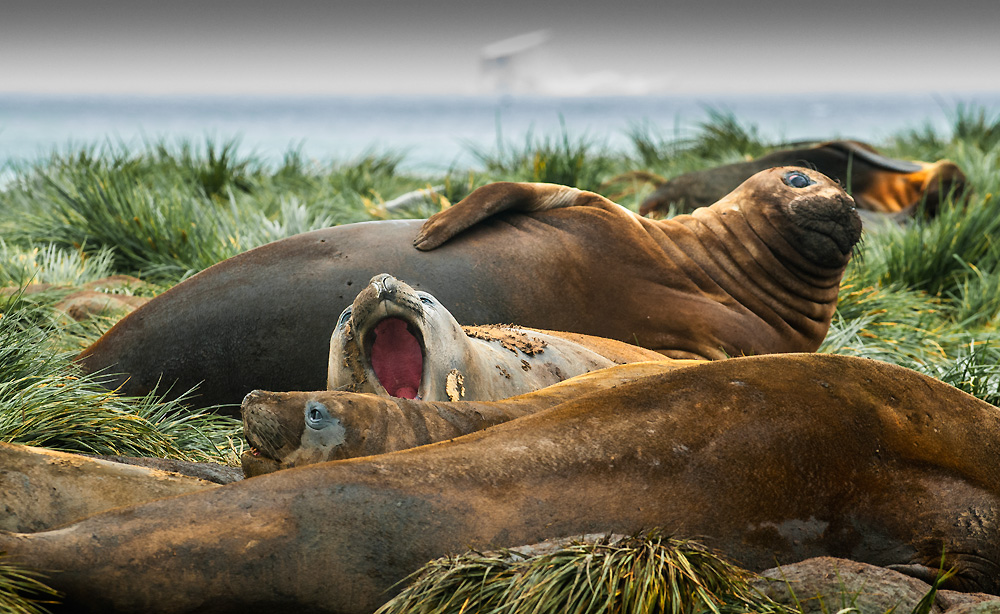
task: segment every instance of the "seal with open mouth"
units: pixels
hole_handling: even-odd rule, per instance
[[[662,354],[617,341],[583,335],[568,335],[513,326],[484,326],[462,327],[443,304],[429,293],[417,290],[388,274],[374,276],[339,318],[330,341],[328,389],[375,393],[379,395],[433,401],[496,400],[532,391],[580,374],[626,362],[663,359]]]
[[[250,390],[317,390],[326,387],[330,337],[339,315],[374,274],[387,273],[437,297],[462,324],[514,323],[531,328],[589,334],[660,351],[669,357],[712,359],[750,354],[815,351],[826,335],[836,306],[840,281],[862,229],[853,201],[836,183],[814,170],[786,167],[759,172],[716,204],[669,220],[645,219],[595,193],[552,184],[496,183],[477,189],[464,200],[424,222],[417,220],[368,222],[323,229],[280,240],[226,260],[174,286],[124,318],[77,358],[86,372],[107,372],[107,385],[125,394],[143,395],[158,385],[182,392],[199,384],[197,404],[240,403]]]

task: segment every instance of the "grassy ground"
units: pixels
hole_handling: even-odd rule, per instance
[[[135,275],[147,282],[139,292],[152,296],[216,262],[266,242],[320,227],[387,217],[423,217],[488,182],[499,180],[549,181],[597,191],[634,210],[652,189],[649,177],[670,178],[685,172],[758,155],[777,144],[763,141],[756,129],[727,114],[709,111],[703,124],[689,135],[665,137],[654,125],[636,125],[630,130],[631,148],[614,152],[588,138],[526,135],[521,142],[502,142],[493,150],[473,151],[479,166],[437,177],[400,173],[400,155],[372,153],[347,162],[319,162],[289,151],[281,165],[271,168],[229,143],[153,143],[135,151],[113,146],[82,148],[16,167],[13,180],[0,189],[0,286],[18,287],[41,283],[75,286],[114,274]],[[1000,403],[1000,219],[994,201],[1000,197],[1000,116],[982,109],[959,107],[952,112],[952,133],[939,133],[928,127],[900,134],[876,145],[895,157],[929,160],[949,157],[965,170],[975,191],[967,207],[944,206],[939,218],[866,236],[846,274],[834,323],[821,351],[877,358],[927,373],[992,403]],[[240,448],[240,424],[208,413],[188,414],[158,397],[124,398],[104,390],[76,371],[69,359],[114,323],[113,317],[72,324],[52,309],[66,291],[57,288],[46,292],[0,296],[0,439],[64,450],[235,462]],[[438,199],[387,212],[384,203],[404,193],[432,185],[445,186]]]

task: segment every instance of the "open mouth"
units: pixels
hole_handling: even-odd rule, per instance
[[[370,358],[372,368],[379,382],[390,396],[413,399],[418,395],[423,372],[424,359],[419,334],[408,322],[400,318],[390,317],[379,322],[372,330],[365,342],[367,353]]]

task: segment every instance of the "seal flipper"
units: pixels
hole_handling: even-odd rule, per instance
[[[932,585],[936,582],[941,574],[946,573],[938,569],[918,564],[909,564],[905,565],[885,565],[886,568],[917,579]]]
[[[533,183],[496,182],[476,189],[459,203],[430,217],[423,225],[413,241],[413,246],[422,251],[430,251],[478,223],[498,214],[508,211],[527,213],[574,206],[618,206],[599,194],[557,184]]]

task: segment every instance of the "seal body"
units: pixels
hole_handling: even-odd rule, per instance
[[[389,273],[438,298],[463,325],[509,323],[540,329],[581,333],[637,344],[675,358],[717,358],[747,354],[816,350],[825,336],[835,307],[840,279],[861,229],[851,198],[825,176],[803,169],[772,169],[755,176],[717,204],[690,215],[663,221],[645,219],[595,194],[548,184],[491,183],[429,221],[385,221],[346,225],[302,234],[257,248],[213,266],[168,290],[124,318],[78,357],[85,371],[115,373],[106,382],[127,394],[142,394],[160,384],[178,392],[199,385],[199,404],[239,403],[250,390],[318,390],[326,387],[328,343],[338,316],[374,274]],[[788,176],[806,176],[792,188]],[[412,248],[419,231],[421,250]]]
[[[536,390],[574,376],[629,360],[651,360],[663,357],[658,353],[611,340],[575,335],[573,340],[547,332],[502,325],[462,327],[443,304],[429,293],[415,290],[407,284],[386,273],[374,277],[340,316],[331,338],[327,388],[426,400],[496,400]]]
[[[195,493],[107,512],[54,531],[30,534],[0,533],[0,548],[15,562],[53,572],[46,579],[75,608],[106,612],[244,611],[248,608],[294,607],[297,611],[370,612],[400,588],[395,584],[426,562],[447,553],[531,544],[550,538],[597,533],[631,533],[657,526],[679,537],[695,536],[749,569],[761,570],[818,556],[835,556],[894,568],[913,576],[934,578],[940,565],[956,572],[942,588],[998,593],[1000,584],[1000,420],[997,408],[928,377],[874,360],[799,353],[705,362],[588,394],[537,413],[448,441],[392,453],[294,468]]]
[[[683,212],[710,205],[751,176],[767,168],[790,165],[808,167],[824,174],[846,187],[861,210],[873,213],[872,220],[881,214],[900,221],[913,217],[920,205],[928,218],[935,215],[943,199],[950,195],[960,197],[966,190],[966,177],[957,165],[947,159],[931,163],[893,159],[881,155],[869,145],[854,141],[830,141],[811,147],[779,150],[756,159],[683,174],[659,186],[640,206],[640,215],[666,214],[671,204]]]
[[[500,401],[413,401],[406,399],[336,391],[296,392],[252,391],[244,400],[241,407],[245,435],[250,449],[242,454],[242,468],[247,477],[307,464],[386,453],[450,439],[546,409],[560,403],[641,377],[657,374],[698,363],[692,360],[663,360],[620,365],[581,375],[539,390]]]
[[[210,488],[216,485],[208,481],[170,472],[34,447],[0,442],[0,492],[2,496],[0,507],[0,529],[21,532],[43,531],[111,509]]]

